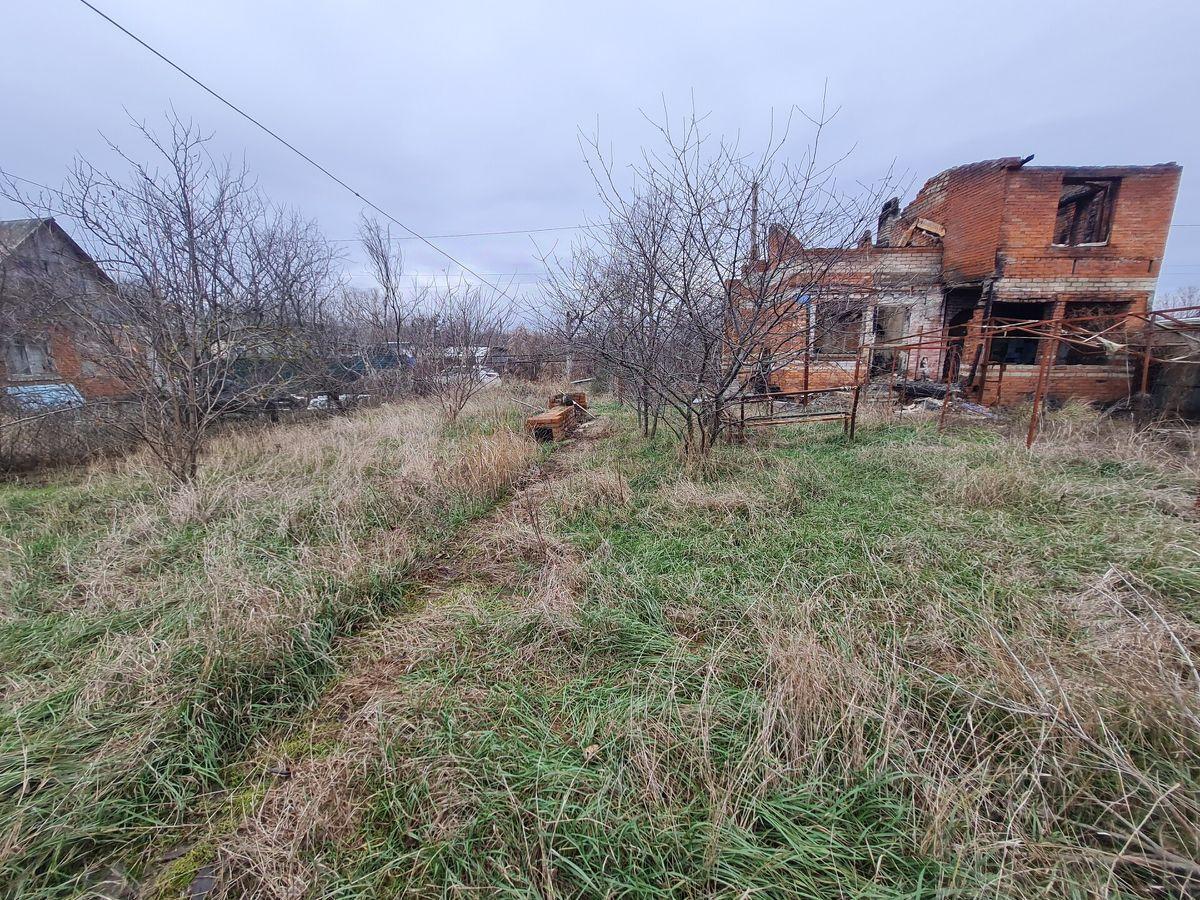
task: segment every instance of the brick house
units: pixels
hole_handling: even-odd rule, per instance
[[[60,405],[121,395],[123,386],[89,359],[83,337],[72,325],[68,306],[113,289],[112,281],[86,252],[51,218],[0,221],[0,397],[23,409]]]
[[[1130,317],[1149,310],[1161,265],[1181,172],[1177,164],[1117,167],[1041,167],[1028,165],[1030,158],[1009,157],[953,167],[931,178],[903,210],[897,198],[884,203],[874,241],[866,234],[859,246],[841,252],[823,275],[819,294],[802,302],[811,335],[809,352],[771,374],[771,384],[783,390],[817,389],[851,382],[857,364],[877,374],[893,371],[906,378],[964,382],[968,394],[987,403],[1019,402],[1032,396],[1043,354],[1052,350],[1043,324],[1024,334],[1017,326],[1001,334],[982,326],[1019,322],[1054,323],[1076,319],[1118,335]],[[1133,385],[1130,359],[1095,346],[1061,342],[1048,369],[1048,396],[1104,402],[1128,396]],[[768,229],[766,266],[811,270],[804,260],[826,251],[799,247],[785,230]],[[839,328],[818,328],[824,321],[845,320]]]

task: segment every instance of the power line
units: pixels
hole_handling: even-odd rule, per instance
[[[61,191],[39,182],[19,176],[0,168],[0,176],[32,185],[43,189],[61,197],[62,195]]]
[[[567,226],[551,226],[523,229],[492,230],[471,232],[435,234],[422,237],[418,235],[398,237],[394,240],[404,240],[446,239],[491,236],[518,235],[573,230],[583,230],[593,227],[588,225],[571,225]],[[61,196],[60,191],[42,183],[17,175],[0,168],[0,175],[38,187]],[[1170,223],[1168,228],[1200,228],[1200,223]],[[329,238],[330,243],[359,243],[361,238],[338,239]]]
[[[572,230],[580,230],[592,227],[587,225],[572,225],[568,226],[552,226],[524,229],[495,230],[459,233],[451,233],[430,235],[424,236],[430,239],[441,239],[509,235],[517,235]],[[57,195],[61,196],[61,191],[37,181],[17,175],[0,167],[0,176],[8,178],[38,187]],[[328,238],[330,243],[351,243],[356,244],[361,242],[361,238],[343,239]],[[423,238],[409,236],[402,236],[394,239],[400,241],[418,240]]]
[[[509,235],[518,235],[560,231],[585,229],[589,227],[585,225],[572,225],[570,226],[542,227],[537,228],[485,231],[428,235],[429,239],[441,239]],[[330,239],[332,243],[359,243],[361,239],[356,238],[352,239]],[[400,237],[395,240],[415,240],[411,237]]]
[[[492,273],[480,273],[488,277],[501,279],[524,278],[531,278],[537,280],[547,280],[550,276],[545,273],[537,272],[494,272]],[[405,272],[402,277],[411,278],[443,279],[447,277],[445,273],[413,272]],[[378,277],[370,273],[345,273],[348,278],[365,278],[374,279]]]
[[[570,230],[582,230],[593,226],[585,225],[573,225],[569,226],[552,226],[535,228],[485,231],[428,235],[428,239],[442,239],[539,233]],[[0,169],[0,175],[36,186],[61,196],[61,192],[42,183],[28,179]],[[1200,223],[1170,223],[1168,228],[1200,228]],[[329,239],[333,243],[360,243],[360,238],[346,239]],[[414,240],[420,238],[407,236],[396,238],[396,240]]]
[[[384,217],[411,235],[412,239],[419,240],[466,272],[474,276],[500,294],[511,299],[507,293],[475,272],[468,266],[364,196],[357,190],[274,131],[210,87],[91,3],[87,0],[79,0],[82,4],[171,67],[220,102],[257,127]]]

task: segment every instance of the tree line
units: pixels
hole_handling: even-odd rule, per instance
[[[153,453],[173,479],[194,479],[205,440],[220,420],[243,411],[273,416],[298,395],[324,397],[334,411],[364,384],[380,399],[416,392],[433,396],[450,422],[483,385],[477,349],[513,339],[514,303],[499,288],[459,280],[417,281],[407,275],[399,242],[385,222],[362,216],[358,236],[376,286],[352,289],[342,271],[342,256],[311,219],[268,201],[247,169],[213,155],[208,134],[172,115],[162,131],[135,123],[138,153],[110,144],[123,169],[117,174],[77,159],[60,191],[39,202],[69,223],[112,283],[107,289],[74,290],[59,277],[0,307],[0,325],[12,331],[25,324],[61,321],[72,329],[84,353],[123,386],[126,395],[113,424]],[[537,326],[522,333],[526,356],[563,361],[567,382],[585,359],[591,374],[606,376],[633,407],[644,435],[669,430],[689,457],[706,455],[728,425],[730,405],[770,384],[772,374],[811,354],[823,335],[849,333],[840,343],[857,348],[870,287],[838,288],[835,270],[864,240],[888,181],[844,191],[836,179],[841,159],[825,160],[820,139],[829,119],[822,110],[806,146],[794,151],[790,123],[757,153],[706,133],[703,118],[691,114],[680,127],[657,124],[657,141],[630,167],[618,167],[596,136],[583,143],[603,214],[566,253],[542,257],[549,277],[535,310]],[[4,193],[32,208],[40,203],[10,184]],[[842,300],[814,317],[814,305],[832,291]]]
[[[0,312],[7,334],[56,326],[69,330],[81,356],[122,387],[119,401],[107,404],[107,423],[150,451],[175,480],[194,479],[205,440],[219,421],[240,413],[274,416],[282,408],[316,395],[329,409],[342,410],[360,389],[384,399],[411,392],[433,396],[451,421],[484,383],[478,350],[504,341],[513,314],[511,302],[493,288],[450,278],[421,282],[405,277],[403,256],[388,227],[363,216],[359,238],[378,287],[366,290],[349,287],[340,253],[312,220],[268,201],[247,169],[212,155],[209,136],[173,115],[160,132],[138,123],[138,153],[110,144],[124,168],[115,174],[80,158],[51,197],[31,197],[9,186],[7,196],[66,222],[108,278],[102,281],[63,277],[60,271],[27,274],[21,291],[7,291]]]

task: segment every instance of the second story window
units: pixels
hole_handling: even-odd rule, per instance
[[[4,353],[8,376],[13,377],[40,377],[54,373],[55,369],[46,340],[25,336],[15,336],[4,342]]]
[[[1117,179],[1064,178],[1058,206],[1053,241],[1054,245],[1073,245],[1102,244],[1108,240],[1118,183]]]

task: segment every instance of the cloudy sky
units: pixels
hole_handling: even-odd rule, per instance
[[[99,8],[308,153],[410,227],[428,235],[573,226],[599,211],[578,135],[597,131],[619,160],[631,160],[651,138],[644,113],[681,116],[692,104],[709,114],[710,129],[752,143],[794,106],[813,110],[825,91],[840,111],[827,137],[832,152],[850,151],[843,177],[873,180],[894,166],[911,193],[923,180],[946,166],[989,157],[1036,154],[1035,164],[1134,164],[1176,161],[1185,167],[1161,288],[1200,283],[1200,120],[1195,93],[1200,82],[1200,5],[1191,0],[979,2],[708,2],[385,2],[381,0],[92,0]],[[102,160],[103,137],[130,143],[129,116],[155,122],[171,107],[213,133],[216,150],[247,161],[270,196],[317,219],[331,238],[345,240],[346,271],[369,285],[354,238],[362,203],[162,63],[76,0],[5,3],[0,78],[4,99],[0,168],[21,177],[57,186],[74,154]],[[572,230],[439,240],[435,242],[482,274],[518,273],[517,282],[536,284],[539,252],[570,244]],[[408,268],[434,274],[454,266],[417,242],[408,242]],[[0,218],[21,213],[0,199]]]

